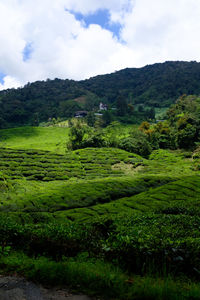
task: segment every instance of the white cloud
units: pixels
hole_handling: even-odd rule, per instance
[[[131,3],[131,0],[66,0],[65,3],[66,3],[66,7],[71,10],[85,14],[93,13],[94,12],[100,9],[107,9],[111,11],[112,12],[120,12],[120,14],[123,10],[127,10],[128,6],[129,8],[129,3]]]
[[[1,11],[4,16],[3,22],[0,18],[0,26],[5,29],[0,31],[0,41],[3,46],[0,50],[0,71],[9,75],[9,78],[18,79],[21,84],[30,81],[56,77],[65,78],[82,79],[96,74],[110,72],[114,69],[124,66],[123,59],[115,63],[112,58],[120,52],[121,48],[123,52],[125,46],[121,45],[113,36],[111,32],[96,25],[92,25],[87,28],[80,22],[75,19],[74,15],[64,9],[75,9],[83,13],[93,11],[102,8],[110,9],[117,3],[116,8],[119,10],[127,0],[122,0],[118,2],[111,0],[109,6],[107,1],[71,1],[65,0],[49,1],[45,0],[41,1],[37,0],[8,0],[7,4],[1,4],[0,0]],[[23,50],[27,43],[32,45],[32,52],[28,60],[23,61]],[[6,82],[3,86],[7,87]],[[5,41],[1,39],[5,37]]]
[[[10,76],[5,76],[4,79],[4,84],[0,84],[0,90],[13,88],[17,88],[17,87],[21,86],[21,84],[17,79]]]
[[[122,38],[125,40],[128,47],[134,49],[140,54],[140,58],[138,61],[138,65],[142,65],[155,62],[169,60],[199,60],[200,41],[198,37],[200,28],[200,21],[199,17],[200,13],[200,2],[195,0],[170,0],[166,1],[162,0],[155,0],[151,1],[145,0],[136,0],[134,10],[126,16],[125,25],[122,34]]]
[[[4,79],[4,85],[0,85],[0,89],[24,84],[28,81],[32,81],[55,77],[79,79],[87,78],[94,75],[111,72],[126,67],[133,67],[166,60],[200,60],[200,41],[198,37],[200,29],[200,1],[196,0],[109,0],[5,0],[0,0],[0,72],[8,75]],[[93,13],[99,9],[108,9],[110,13],[110,22],[120,22],[122,26],[121,41],[116,39],[110,31],[104,29],[97,25],[91,25],[86,29],[81,22],[75,19],[74,15],[68,11],[72,10],[86,14]],[[23,61],[23,49],[28,44],[32,44],[32,52],[27,60]]]
[[[127,47],[120,44],[117,40],[113,38],[112,33],[106,30],[104,30],[98,25],[90,25],[89,29],[82,28],[77,37],[77,38],[70,41],[70,44],[63,43],[60,48],[61,51],[60,56],[61,60],[57,62],[63,69],[63,73],[61,77],[65,77],[65,72],[64,70],[68,70],[69,77],[77,80],[104,73],[125,67],[127,62],[127,56],[122,57],[119,53],[123,54],[125,50],[129,51]],[[67,56],[68,60],[63,61],[63,57]],[[114,59],[115,56],[119,56]],[[60,41],[61,43],[64,41]]]

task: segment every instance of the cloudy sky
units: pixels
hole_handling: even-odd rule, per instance
[[[80,80],[99,74],[109,73],[127,67],[140,67],[145,65],[168,60],[193,60],[200,61],[200,0],[66,0],[0,0],[0,89],[21,86],[28,82],[47,79],[64,78]]]

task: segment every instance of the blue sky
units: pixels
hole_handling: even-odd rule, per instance
[[[3,84],[4,82],[3,78],[7,75],[1,72],[0,73],[0,83]]]
[[[112,32],[114,36],[116,36],[119,40],[120,36],[120,30],[122,27],[122,25],[118,22],[111,22],[110,19],[110,13],[108,9],[100,9],[95,12],[90,14],[87,14],[85,15],[78,12],[70,11],[75,17],[77,20],[82,21],[85,23],[86,27],[90,27],[88,26],[92,24],[97,24],[101,26],[103,28],[108,30]]]
[[[32,44],[31,42],[27,42],[27,43],[23,50],[23,61],[26,61],[30,59],[31,58],[31,54],[33,50]]]

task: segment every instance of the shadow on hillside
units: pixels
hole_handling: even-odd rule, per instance
[[[39,132],[38,127],[30,127],[26,126],[28,127],[22,127],[6,129],[0,130],[0,141],[4,141],[9,140],[15,137],[25,137],[29,138],[31,137],[38,136],[39,134]]]

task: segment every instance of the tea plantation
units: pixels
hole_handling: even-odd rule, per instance
[[[26,128],[1,130],[0,156],[0,273],[22,275],[29,279],[45,284],[56,285],[66,285],[72,289],[105,299],[200,299],[200,174],[198,168],[198,157],[193,156],[190,152],[155,149],[147,158],[115,148],[88,148],[70,151],[65,150],[68,128]]]

